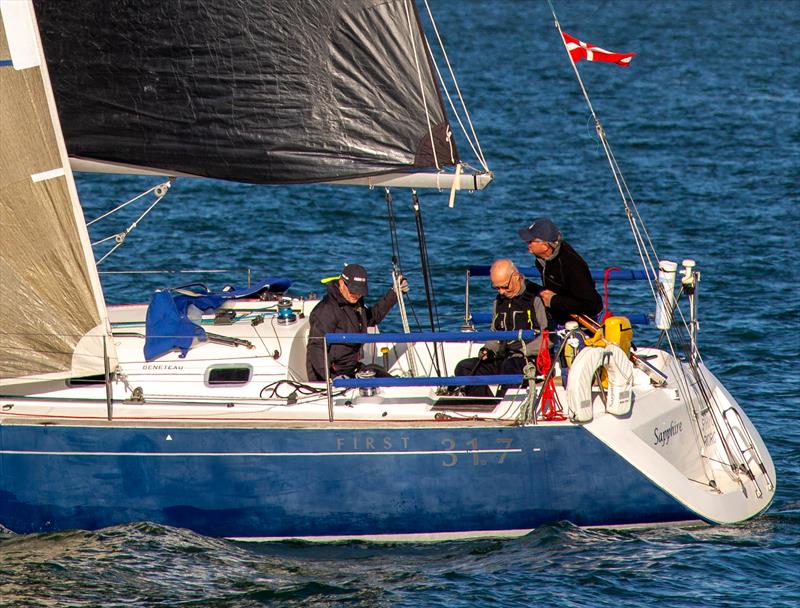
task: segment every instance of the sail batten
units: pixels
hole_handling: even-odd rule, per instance
[[[139,167],[169,175],[191,175],[254,183],[296,183],[325,182],[377,174],[431,169],[459,162],[415,5],[404,0],[244,0],[234,3],[223,0],[211,0],[201,3],[164,3],[159,0],[84,0],[79,4],[35,1],[48,63],[59,68],[52,76],[69,155],[107,166]]]

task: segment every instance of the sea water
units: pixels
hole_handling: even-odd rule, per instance
[[[325,546],[301,543],[241,544],[143,522],[104,530],[26,535],[0,534],[0,606],[96,607],[407,606],[800,606],[800,340],[800,256],[798,252],[800,169],[800,12],[793,1],[611,1],[555,3],[564,31],[614,52],[637,52],[629,68],[582,62],[579,69],[661,259],[695,259],[702,278],[699,285],[700,346],[705,361],[747,411],[768,445],[778,471],[778,494],[766,514],[741,525],[694,529],[584,530],[556,521],[520,539],[400,545],[349,543]],[[503,0],[435,1],[431,2],[495,181],[483,194],[460,193],[449,210],[446,194],[420,192],[441,328],[457,329],[462,316],[465,267],[507,256],[528,267],[533,262],[515,231],[537,216],[550,216],[593,268],[637,268],[639,263],[622,204],[546,3]],[[318,279],[337,273],[346,261],[369,268],[372,298],[390,286],[391,244],[382,192],[355,188],[250,186],[206,180],[181,180],[100,269],[221,269],[227,272],[195,275],[101,275],[109,303],[147,301],[153,289],[198,281],[215,288],[269,275],[288,276],[297,295],[323,291]],[[153,178],[77,175],[87,219],[92,219],[159,181]],[[423,326],[428,324],[410,195],[395,193],[401,264],[409,279],[414,310]],[[611,283],[608,306],[616,313],[655,311],[645,287]],[[91,227],[94,240],[123,230],[141,209]],[[476,279],[471,287],[473,310],[488,310],[493,294],[484,279]],[[638,344],[656,340],[654,329],[636,328]],[[472,157],[467,146],[459,140],[462,157]]]

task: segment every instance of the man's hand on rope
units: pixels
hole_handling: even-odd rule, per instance
[[[397,277],[397,284],[401,293],[408,293],[410,288],[406,279],[401,273]]]

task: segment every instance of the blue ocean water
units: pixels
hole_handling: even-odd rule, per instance
[[[689,530],[582,530],[558,521],[521,539],[416,545],[345,544],[322,546],[299,543],[241,544],[145,523],[92,532],[79,531],[25,536],[0,535],[0,606],[191,606],[195,607],[306,606],[650,606],[800,606],[800,345],[800,253],[800,50],[800,12],[792,1],[588,1],[555,3],[563,29],[578,38],[611,50],[638,52],[630,67],[580,63],[581,74],[661,258],[695,258],[700,272],[700,343],[705,361],[748,412],[767,443],[778,470],[778,493],[769,512],[745,524]],[[637,267],[638,260],[624,211],[545,1],[437,0],[431,4],[496,182],[481,194],[459,194],[454,209],[447,209],[447,194],[420,192],[442,328],[456,329],[463,311],[463,270],[469,265],[507,256],[526,266],[532,262],[515,230],[537,215],[551,216],[592,267]],[[245,282],[247,268],[257,277],[280,274],[293,278],[295,293],[320,292],[319,278],[337,273],[344,262],[361,262],[369,269],[374,294],[389,285],[391,247],[382,192],[348,187],[262,187],[203,180],[181,180],[100,269],[227,269],[227,273],[191,275],[102,275],[108,302],[146,301],[154,289],[198,280],[214,286]],[[78,175],[78,188],[90,220],[159,181],[153,178]],[[413,288],[411,295],[422,319],[424,301],[409,194],[395,192],[401,262]],[[609,304],[614,311],[651,312],[648,295],[612,283]],[[93,239],[125,228],[136,214],[93,225]],[[493,297],[486,285],[473,286],[473,307]],[[657,337],[645,328],[636,336],[642,344]]]

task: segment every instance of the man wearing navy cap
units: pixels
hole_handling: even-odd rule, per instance
[[[602,300],[596,289],[588,266],[581,256],[564,240],[557,226],[548,218],[538,218],[518,231],[520,238],[527,243],[529,252],[535,256],[535,263],[541,275],[544,289],[539,293],[554,324],[562,325],[571,319],[571,314],[582,314],[595,319],[602,309]]]
[[[388,313],[397,301],[397,295],[391,287],[384,296],[373,306],[369,307],[364,304],[363,299],[368,293],[367,271],[362,265],[350,264],[344,268],[338,279],[328,284],[326,295],[312,311],[309,317],[310,328],[307,350],[307,372],[309,381],[321,381],[326,379],[325,356],[322,337],[327,333],[366,333],[368,327],[377,325]],[[360,368],[361,344],[328,344],[328,359],[330,376],[353,376]],[[408,285],[402,275],[399,279],[400,288],[405,291]]]

